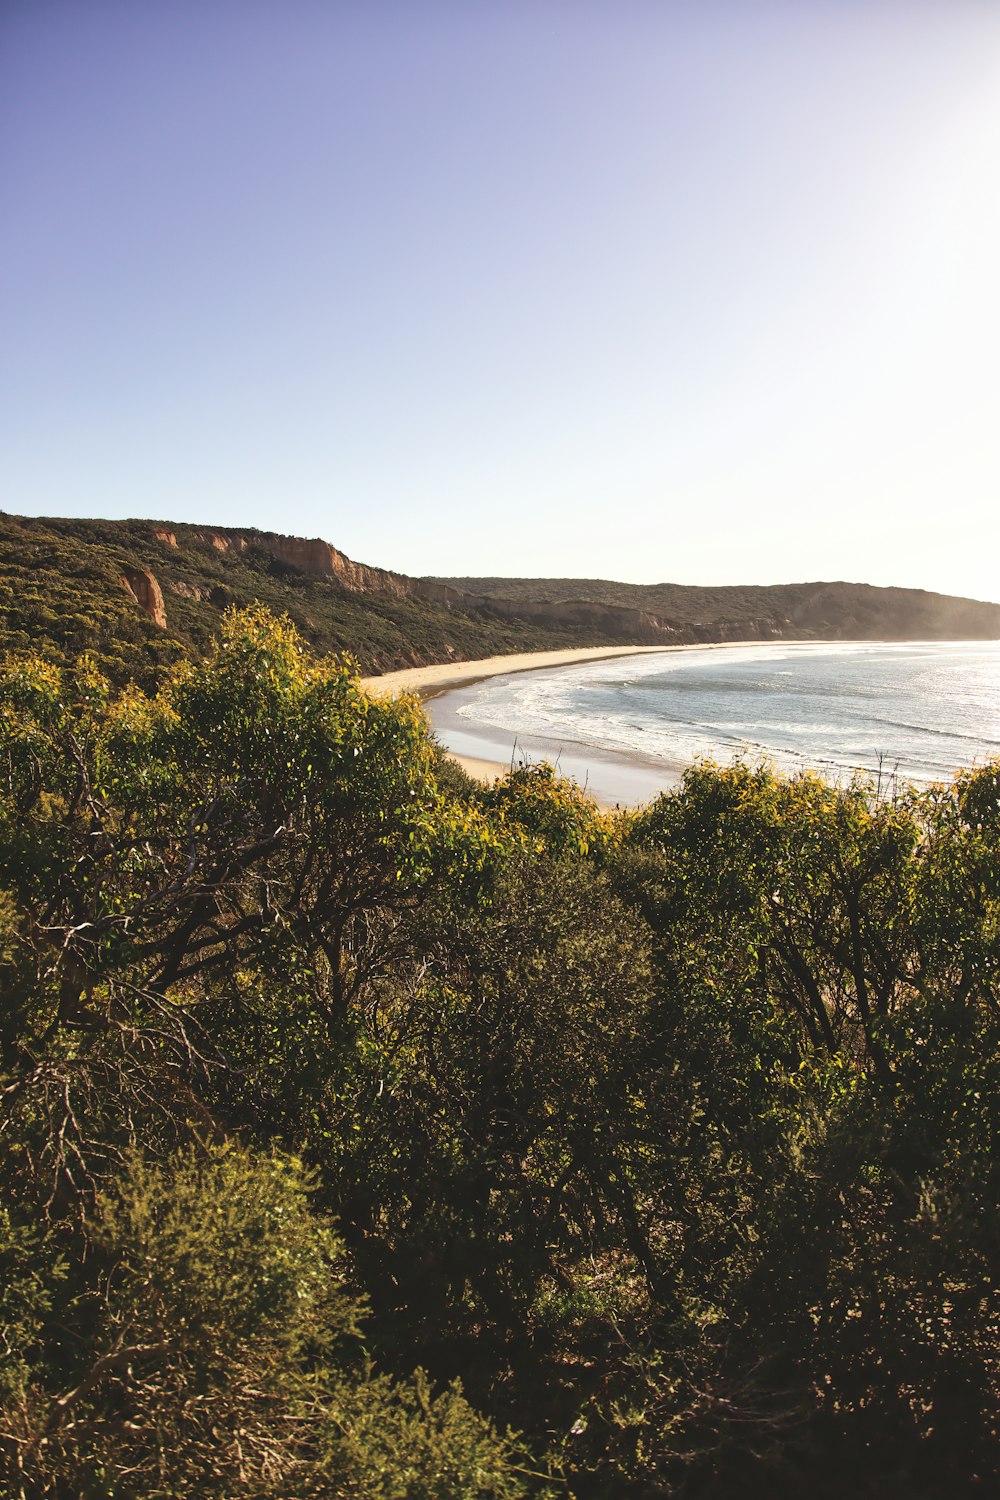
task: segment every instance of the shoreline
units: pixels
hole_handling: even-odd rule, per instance
[[[368,693],[382,697],[404,692],[415,692],[426,705],[436,704],[430,727],[444,740],[446,754],[474,778],[488,784],[504,776],[519,762],[552,761],[560,772],[587,789],[603,809],[637,806],[680,782],[685,763],[650,759],[599,749],[579,742],[561,743],[536,736],[515,736],[511,743],[485,726],[474,726],[456,716],[457,701],[445,706],[444,699],[460,700],[462,690],[492,677],[639,655],[700,651],[771,643],[751,640],[735,642],[687,643],[673,645],[588,647],[525,653],[405,669],[360,680]]]
[[[402,669],[361,678],[361,686],[371,695],[386,696],[413,691],[425,701],[456,688],[465,687],[494,676],[629,656],[723,650],[774,646],[788,649],[859,645],[918,645],[920,641],[816,639],[790,639],[771,637],[766,639],[752,638],[728,641],[690,642],[672,644],[565,648],[456,661]]]
[[[469,719],[460,712],[475,692],[476,682],[432,695],[424,704],[431,729],[448,754],[470,775],[486,783],[507,775],[512,768],[544,761],[552,763],[560,775],[577,783],[604,808],[631,807],[650,801],[661,792],[679,784],[686,764],[682,759],[660,759],[594,745],[584,741],[502,729]]]
[[[570,648],[555,650],[513,654],[400,669],[389,673],[361,678],[361,685],[368,693],[381,697],[412,691],[425,700],[459,687],[470,686],[479,681],[495,676],[634,655],[704,649],[701,645],[685,643],[671,646],[617,646]]]

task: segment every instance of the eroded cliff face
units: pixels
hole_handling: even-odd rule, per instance
[[[224,556],[238,556],[253,550],[264,551],[307,574],[330,579],[352,592],[393,594],[398,597],[410,596],[414,591],[410,586],[415,581],[385,570],[357,563],[321,538],[308,539],[276,533],[195,527],[186,532],[186,539],[205,543]],[[165,539],[163,531],[154,531],[152,535],[161,540]]]
[[[232,603],[232,597],[228,591],[219,585],[197,585],[181,580],[171,580],[168,585],[169,589],[178,596],[207,602],[219,609],[224,609]]]
[[[398,597],[411,595],[414,591],[411,586],[415,581],[388,571],[355,562],[322,539],[306,539],[270,533],[255,533],[253,539],[257,544],[303,572],[333,579],[352,592],[392,594]]]
[[[162,591],[155,575],[148,571],[128,568],[124,570],[121,581],[125,590],[133,599],[152,619],[159,628],[166,629],[167,619]]]
[[[223,554],[233,553],[237,554],[246,550],[247,544],[245,537],[240,532],[230,532],[224,533],[212,530],[196,531],[195,536],[209,544],[215,550]]]

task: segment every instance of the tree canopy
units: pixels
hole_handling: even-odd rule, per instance
[[[678,788],[636,813],[606,813],[546,766],[525,767],[483,789],[444,763],[415,700],[369,698],[348,661],[313,658],[288,621],[256,609],[232,613],[208,657],[175,665],[155,692],[114,688],[86,655],[67,667],[20,655],[0,675],[0,1490],[20,1497],[477,1497],[816,1496],[987,1493],[998,1481],[1000,1035],[998,1031],[1000,768],[989,764],[923,793],[780,777],[764,766],[696,764]]]

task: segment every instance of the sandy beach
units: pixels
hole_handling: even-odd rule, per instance
[[[458,690],[490,677],[635,655],[706,648],[686,645],[671,646],[626,646],[590,647],[525,653],[407,669],[362,679],[365,689],[378,697],[413,691],[430,703],[447,693],[450,702],[437,705],[433,713],[434,727],[449,741],[467,742],[468,750],[449,748],[448,754],[472,776],[486,783],[508,773],[515,758],[508,747],[478,731],[474,733],[453,712],[461,700]],[[677,783],[681,767],[643,762],[588,749],[584,760],[561,746],[533,740],[522,745],[522,753],[532,760],[552,759],[563,773],[591,787],[602,806],[628,805],[647,800],[659,789]],[[600,768],[614,769],[605,785]]]
[[[381,675],[362,678],[362,685],[370,694],[384,696],[407,692],[415,692],[426,698],[440,691],[469,684],[494,676],[616,657],[691,649],[686,646],[669,647],[657,646],[610,646],[574,648],[499,656],[467,661],[459,661],[401,670]]]

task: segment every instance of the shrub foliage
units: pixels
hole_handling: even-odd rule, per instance
[[[92,656],[62,666],[20,653],[0,678],[0,1491],[22,1497],[381,1497],[385,1500],[510,1500],[514,1497],[930,1496],[991,1492],[1000,1478],[1000,1180],[1000,861],[1000,770],[990,764],[921,794],[701,764],[639,814],[607,814],[545,767],[524,768],[481,790],[443,769],[415,699],[370,699],[342,660],[313,658],[290,624],[257,609],[231,613],[209,657],[173,666],[154,693],[112,688]]]

